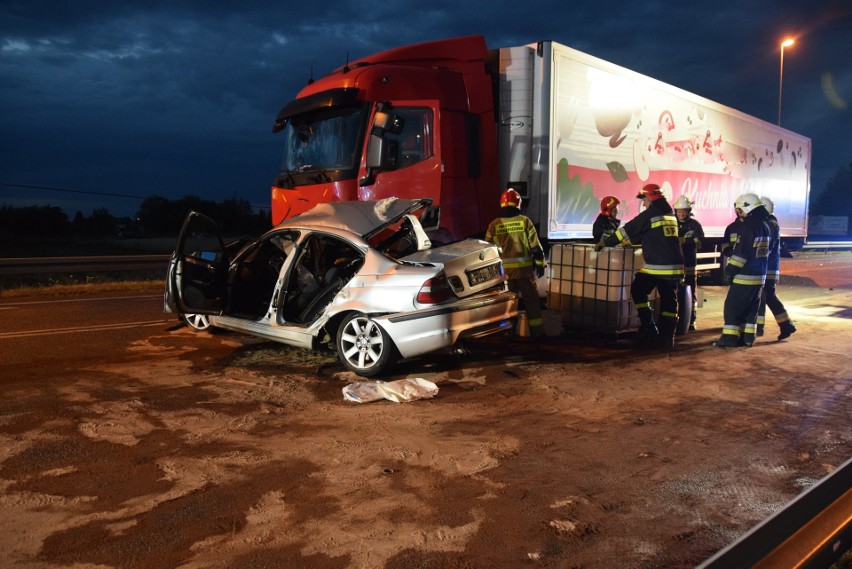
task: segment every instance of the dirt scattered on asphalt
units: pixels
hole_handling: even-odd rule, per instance
[[[341,388],[361,378],[343,370],[333,355],[303,351],[232,334],[197,334],[172,324],[128,348],[126,360],[69,371],[59,382],[8,384],[0,403],[0,560],[19,567],[301,567],[305,568],[694,567],[852,456],[852,365],[848,308],[852,293],[787,301],[800,329],[785,343],[764,337],[754,348],[724,351],[708,347],[721,327],[718,314],[724,292],[708,290],[710,308],[698,319],[701,330],[682,339],[672,353],[636,352],[628,341],[578,334],[545,343],[514,343],[504,336],[470,343],[468,355],[443,353],[402,363],[391,378],[422,377],[440,385],[436,399],[400,404],[385,401],[361,405],[343,400]]]

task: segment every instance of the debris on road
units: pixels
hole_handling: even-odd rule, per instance
[[[434,397],[438,393],[439,387],[434,383],[421,378],[407,378],[390,382],[376,381],[357,382],[350,384],[343,388],[344,399],[360,403],[377,401],[384,399],[399,403]]]

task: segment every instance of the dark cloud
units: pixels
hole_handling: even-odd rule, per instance
[[[455,2],[440,0],[418,5],[407,2],[200,2],[178,1],[101,2],[5,1],[0,18],[0,182],[141,195],[176,197],[192,193],[215,200],[240,195],[259,205],[268,205],[270,183],[277,170],[280,141],[270,131],[275,114],[313,75],[318,77],[347,62],[395,46],[456,36],[482,34],[492,48],[552,39],[772,122],[777,116],[779,41],[788,32],[800,38],[785,60],[783,125],[814,139],[813,182],[817,191],[834,172],[852,161],[849,133],[852,98],[852,9],[846,1],[723,1],[704,6],[666,1],[628,2]],[[104,200],[84,195],[72,206],[68,196],[0,186],[0,202],[37,199],[84,212],[104,205],[123,214],[133,213],[138,201]]]

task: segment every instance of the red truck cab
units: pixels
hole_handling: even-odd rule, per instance
[[[498,175],[492,80],[484,65],[488,53],[483,36],[476,36],[420,44],[386,51],[354,61],[307,85],[279,113],[272,131],[284,133],[284,152],[282,168],[272,187],[272,221],[274,225],[319,203],[350,200],[371,200],[394,196],[401,198],[433,198],[433,205],[424,218],[424,226],[441,226],[456,239],[481,233],[498,211],[496,186]]]

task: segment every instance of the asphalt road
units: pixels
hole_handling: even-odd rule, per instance
[[[121,357],[128,343],[146,338],[150,332],[162,333],[164,329],[179,324],[174,315],[164,314],[162,308],[162,294],[157,284],[140,291],[104,295],[94,290],[90,293],[65,296],[31,294],[0,298],[0,377],[18,377],[36,379],[61,373],[65,369],[100,361],[114,361]],[[782,261],[782,284],[779,290],[783,300],[787,286],[805,287],[796,294],[829,294],[833,289],[852,288],[852,252],[830,252],[801,254]]]
[[[64,370],[102,361],[112,361],[121,357],[129,343],[145,338],[153,329],[160,332],[171,323],[178,323],[174,316],[164,314],[162,310],[162,294],[144,291],[135,293],[104,296],[97,293],[74,297],[49,297],[41,298],[37,295],[0,299],[0,351],[4,355],[0,360],[0,377],[7,379],[37,380],[62,374]]]
[[[850,456],[849,365],[852,253],[818,253],[783,260],[780,293],[801,329],[789,342],[764,338],[751,350],[723,351],[708,347],[719,329],[724,287],[707,287],[697,334],[690,334],[665,358],[636,352],[626,341],[610,344],[568,335],[546,346],[507,346],[505,339],[484,343],[468,357],[438,356],[403,363],[395,377],[418,376],[441,381],[441,397],[421,405],[354,405],[343,401],[339,389],[356,378],[334,369],[334,360],[230,334],[193,334],[163,310],[158,285],[127,293],[62,295],[32,294],[0,297],[0,511],[0,566],[176,566],[408,567],[417,565],[472,567],[525,566],[533,559],[540,566],[624,567],[689,567],[701,562]]]

